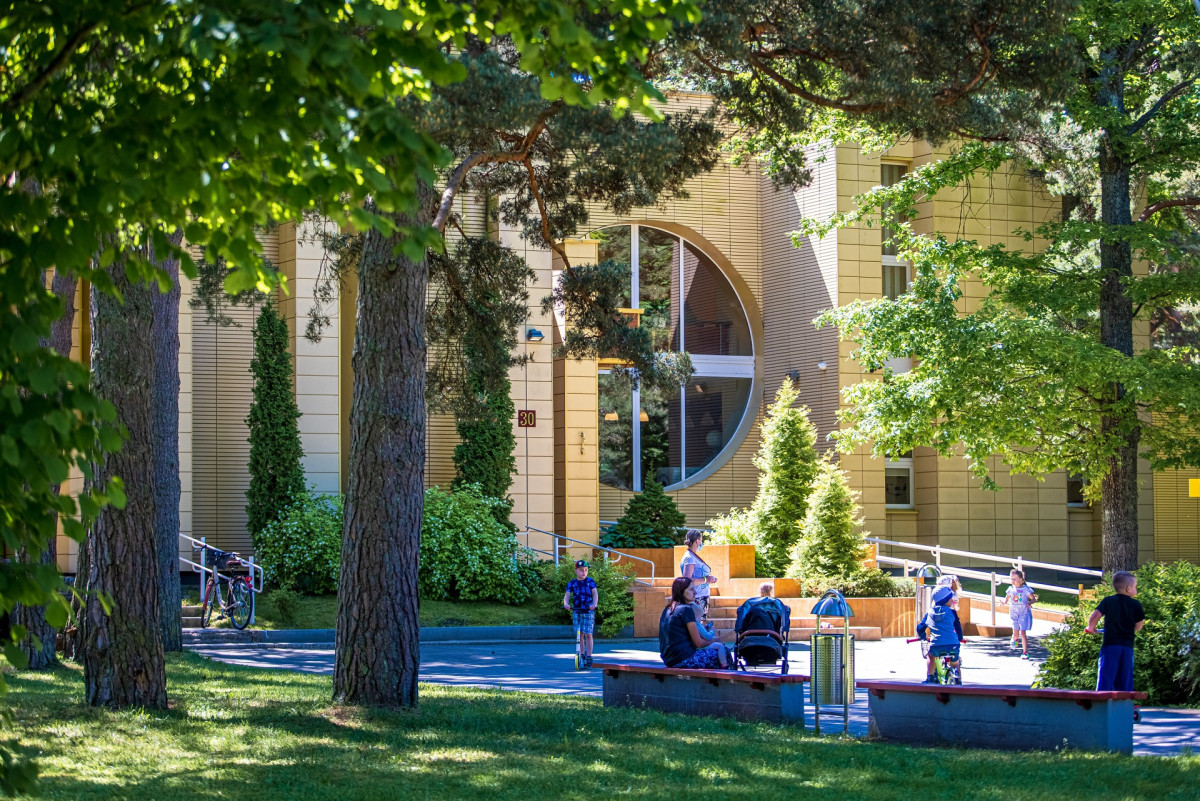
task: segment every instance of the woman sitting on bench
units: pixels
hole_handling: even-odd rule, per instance
[[[666,667],[686,669],[727,669],[730,663],[728,648],[717,639],[705,636],[699,628],[693,603],[694,599],[693,580],[686,577],[678,577],[673,582],[670,601],[661,615],[659,629],[660,655]]]

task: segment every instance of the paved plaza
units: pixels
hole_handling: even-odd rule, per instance
[[[555,641],[501,642],[422,643],[420,679],[425,682],[524,691],[601,696],[601,671],[574,671],[574,642]],[[333,652],[328,644],[271,645],[222,644],[191,646],[194,652],[226,663],[329,675],[333,673]],[[1031,661],[1020,660],[1019,651],[1009,650],[1007,640],[970,639],[964,646],[964,683],[991,685],[1030,685],[1045,651],[1031,642]],[[1135,726],[1135,754],[1164,756],[1189,751],[1200,753],[1200,710],[1173,710],[1144,709],[1142,722]],[[906,644],[901,638],[859,643],[855,651],[857,679],[920,681],[925,675],[918,643]],[[596,661],[641,662],[660,665],[656,640],[613,642],[597,641]],[[851,711],[851,734],[864,735],[867,727],[866,694],[860,690]],[[810,652],[806,643],[790,647],[790,672],[808,673]],[[824,731],[841,731],[841,707],[821,716]]]

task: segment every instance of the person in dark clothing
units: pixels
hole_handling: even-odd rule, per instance
[[[660,617],[659,633],[660,655],[665,665],[672,668],[699,669],[728,668],[730,661],[727,647],[715,637],[710,638],[704,635],[699,628],[695,610],[692,605],[694,601],[693,580],[686,577],[678,577],[673,581],[671,598]]]
[[[1097,690],[1134,691],[1134,636],[1145,624],[1144,609],[1135,598],[1137,591],[1137,578],[1127,571],[1119,571],[1113,575],[1112,582],[1115,594],[1104,598],[1090,616],[1085,632],[1097,634],[1096,626],[1103,616],[1105,625],[1099,660]]]

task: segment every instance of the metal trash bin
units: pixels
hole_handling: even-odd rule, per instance
[[[813,701],[816,705],[843,705],[846,699],[846,687],[854,687],[855,676],[854,663],[854,635],[814,633],[811,638],[811,659],[810,676]],[[846,635],[850,638],[850,649],[845,661],[847,677],[843,675],[843,639]]]

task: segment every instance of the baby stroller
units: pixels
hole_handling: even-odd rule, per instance
[[[790,608],[778,599],[766,597],[748,599],[738,608],[735,626],[735,645],[734,650],[735,664],[744,671],[749,666],[774,665],[781,660],[780,667],[781,674],[788,674],[788,641],[790,626]]]

